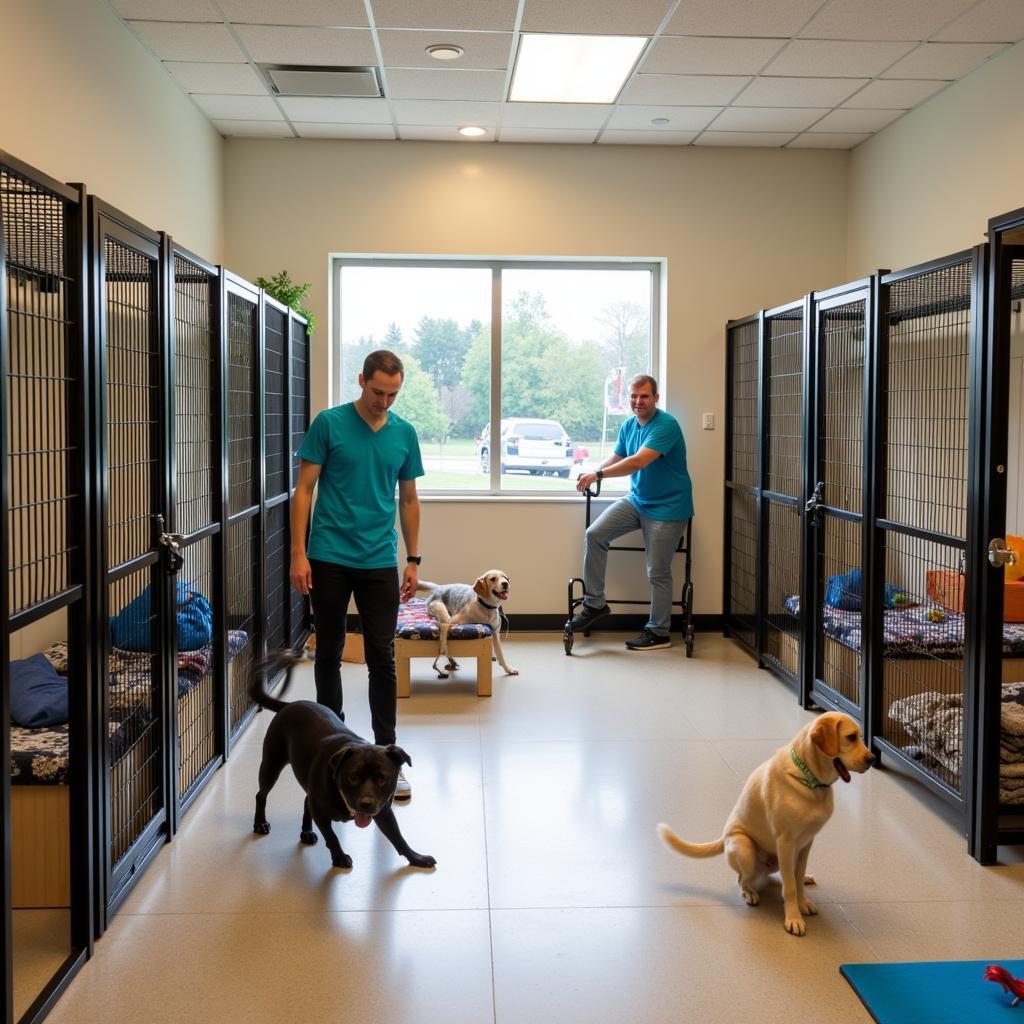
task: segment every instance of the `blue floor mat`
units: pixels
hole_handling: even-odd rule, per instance
[[[989,960],[937,962],[849,964],[841,965],[840,970],[878,1024],[1024,1024],[1024,998],[1015,1007],[1011,1006],[1013,995],[1004,991],[1002,985],[984,978],[986,965],[999,964],[1016,978],[1024,978],[1024,960],[993,958]]]

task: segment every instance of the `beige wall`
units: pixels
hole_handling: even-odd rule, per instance
[[[724,374],[723,339],[725,320],[844,280],[847,153],[830,152],[420,143],[228,140],[225,159],[227,264],[250,278],[287,269],[295,279],[312,282],[311,304],[322,323],[314,341],[314,410],[328,402],[328,253],[656,257],[667,259],[667,379],[662,389],[666,407],[680,418],[686,436],[695,492],[696,610],[715,614],[721,609]],[[426,504],[423,524],[424,578],[469,581],[489,565],[507,569],[514,579],[509,612],[554,613],[564,609],[566,580],[581,570],[582,502],[568,494],[564,501],[437,501]],[[646,598],[640,555],[619,555],[613,561],[608,596]],[[700,430],[702,412],[715,412],[716,431]]]
[[[101,0],[5,0],[0,6],[0,76],[4,99],[0,106],[0,148],[60,181],[83,181],[90,191],[156,230],[165,230],[198,254],[218,262],[223,255],[222,190],[222,142],[218,133],[157,62]]]
[[[848,277],[852,279],[881,267],[896,270],[952,253],[983,241],[989,218],[1024,205],[1024,43],[1019,43],[852,151],[850,164]]]

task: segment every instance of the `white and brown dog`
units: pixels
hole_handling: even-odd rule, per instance
[[[470,586],[466,584],[439,584],[420,580],[416,592],[427,592],[427,612],[439,621],[440,650],[432,665],[442,679],[447,673],[437,666],[442,657],[447,659],[446,669],[450,671],[458,668],[457,664],[448,654],[447,642],[450,626],[460,624],[482,624],[491,627],[493,650],[498,662],[508,675],[517,675],[518,670],[510,666],[506,660],[501,646],[499,609],[502,602],[508,600],[510,582],[507,574],[498,569],[489,569]]]

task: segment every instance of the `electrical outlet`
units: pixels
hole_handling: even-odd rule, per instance
[[[703,416],[702,425],[704,430],[714,430],[714,413],[704,413]]]

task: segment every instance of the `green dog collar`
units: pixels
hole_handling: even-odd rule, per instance
[[[798,780],[809,788],[813,789],[822,788],[828,788],[829,784],[826,784],[820,781],[796,752],[795,747],[791,747],[791,757],[794,764],[800,772]]]

